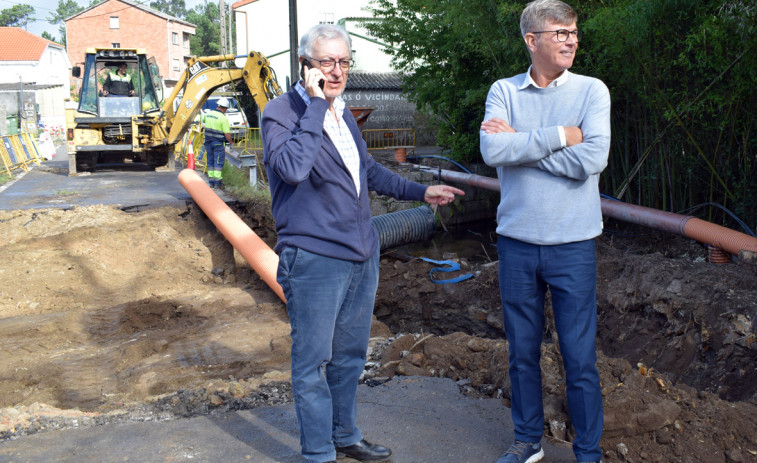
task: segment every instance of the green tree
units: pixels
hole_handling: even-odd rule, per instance
[[[154,9],[175,17],[182,19],[186,18],[187,12],[185,0],[155,0],[150,2],[149,6]]]
[[[43,31],[41,35],[41,37],[47,40],[59,43],[61,43],[61,42],[56,40],[54,36],[53,36],[49,33],[47,31]]]
[[[714,202],[730,208],[754,228],[757,223],[757,111],[757,7],[752,0],[574,0],[579,26],[585,33],[572,71],[602,79],[612,93],[612,141],[608,167],[601,176],[601,190],[623,200],[659,209],[679,212]],[[375,38],[392,46],[384,50],[394,58],[394,68],[404,75],[403,89],[420,111],[430,113],[438,120],[440,145],[453,149],[451,156],[464,161],[480,162],[478,135],[488,89],[495,80],[524,72],[530,61],[519,30],[519,18],[526,1],[462,0],[373,0],[368,9],[377,20],[364,24]],[[704,208],[708,220],[728,223],[731,219],[714,207]]]
[[[394,57],[393,67],[404,76],[403,88],[409,100],[415,102],[420,111],[433,115],[438,125],[438,140],[441,145],[451,148],[458,158],[464,160],[480,160],[478,146],[478,130],[484,114],[484,101],[492,83],[499,78],[522,71],[527,65],[528,58],[518,30],[518,17],[523,6],[514,7],[506,3],[501,7],[504,14],[498,14],[497,4],[491,0],[449,0],[430,2],[426,0],[375,0],[368,6],[373,16],[384,19],[365,23],[365,27],[376,37],[394,47],[384,50]]]
[[[47,20],[52,24],[59,24],[59,32],[61,39],[58,43],[66,44],[66,32],[64,20],[69,17],[74,15],[86,8],[79,6],[75,0],[59,0],[58,5],[56,10],[48,16]]]
[[[197,56],[207,56],[220,54],[220,25],[218,4],[210,3],[206,1],[203,5],[199,5],[187,12],[186,20],[196,25],[195,35],[190,38],[190,53]]]
[[[23,5],[17,4],[10,8],[6,9],[0,10],[0,26],[7,27],[17,27],[26,28],[27,24],[31,21],[35,13],[35,9],[29,5]]]

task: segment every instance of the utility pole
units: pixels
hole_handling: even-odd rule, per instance
[[[233,11],[233,5],[230,3],[228,6],[228,28],[227,45],[227,49],[229,54],[236,54],[235,49],[234,42],[233,37],[234,39],[234,31],[235,17]]]
[[[298,39],[297,16],[297,4],[296,0],[289,0],[290,37],[290,85],[294,85],[299,80],[298,57],[297,48],[298,50]]]
[[[224,0],[219,0],[219,9],[220,31],[220,48],[221,46],[220,54],[222,55],[226,54],[226,49],[227,45],[226,38],[226,26],[225,15],[226,13],[224,4]],[[222,62],[222,67],[226,67],[226,61]]]

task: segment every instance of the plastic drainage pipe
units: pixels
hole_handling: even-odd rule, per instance
[[[424,206],[373,217],[371,222],[379,237],[380,249],[383,250],[393,247],[413,242],[426,241],[434,234],[436,225],[434,214],[430,207]]]
[[[741,250],[757,252],[757,238],[697,218],[626,203],[613,199],[601,198],[601,206],[603,215],[620,220],[660,230],[678,234],[716,248],[721,249],[733,255],[738,255]],[[431,173],[446,181],[465,184],[493,191],[500,191],[499,179],[473,174],[467,174],[446,170],[431,169],[423,166],[415,165],[420,169]]]
[[[283,290],[276,280],[276,275],[278,264],[278,255],[233,212],[218,195],[214,193],[211,189],[194,170],[184,169],[179,173],[178,178],[180,183],[223,235],[251,266],[254,270],[282,301],[286,302]]]
[[[237,251],[241,254],[259,276],[277,295],[282,301],[286,302],[283,290],[276,280],[279,257],[254,231],[249,228],[202,179],[196,171],[184,168],[178,175],[179,182],[187,191],[196,203]],[[412,242],[429,240],[435,230],[435,217],[430,207],[423,206],[416,208],[373,217],[372,223],[379,236],[380,248],[384,249]]]

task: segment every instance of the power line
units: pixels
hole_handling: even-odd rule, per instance
[[[15,5],[27,5],[32,6],[36,10],[37,8],[51,11],[55,11],[54,9],[40,6],[36,6],[30,5],[26,2],[17,2],[9,0],[0,0],[1,1],[5,3],[9,3]]]

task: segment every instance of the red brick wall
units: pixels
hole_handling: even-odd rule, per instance
[[[185,48],[183,37],[184,33],[193,34],[195,28],[183,23],[169,20],[117,0],[110,0],[77,16],[66,22],[67,50],[72,66],[82,66],[87,47],[111,47],[113,43],[119,43],[121,48],[144,48],[148,56],[155,56],[162,76],[170,88],[180,74],[189,55],[188,41]],[[111,17],[118,17],[119,26],[116,30],[110,27]],[[180,59],[180,70],[176,72],[173,65],[173,59]],[[172,43],[172,32],[178,33],[178,46]]]

